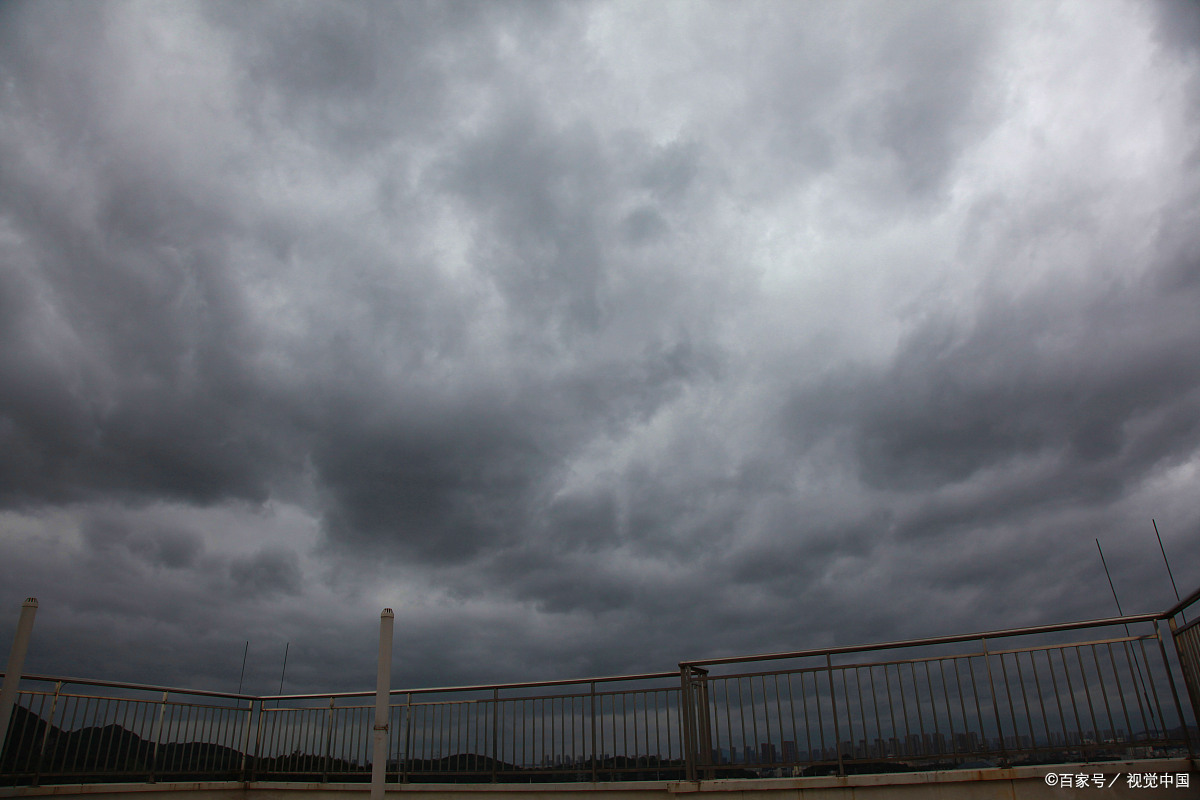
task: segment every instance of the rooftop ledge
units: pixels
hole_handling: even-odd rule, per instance
[[[937,797],[995,799],[998,781],[1008,783],[1011,789],[1001,796],[1015,798],[1082,797],[1095,789],[1069,789],[1047,782],[1046,775],[1122,775],[1113,786],[1096,795],[1106,797],[1130,795],[1140,797],[1166,791],[1173,797],[1200,797],[1200,767],[1194,759],[1178,758],[918,772],[787,778],[728,779],[692,781],[666,780],[586,783],[395,783],[387,785],[387,793],[440,800],[487,793],[553,796],[581,793],[618,795],[626,800],[637,798],[662,798],[679,794],[696,795],[738,793],[743,798],[760,797],[781,798],[794,797],[894,798],[897,793],[910,798],[915,787],[933,788]],[[369,783],[313,783],[262,781],[213,781],[209,782],[81,784],[0,788],[0,797],[85,797],[89,800],[134,796],[141,800],[187,793],[198,799],[229,800],[254,797],[275,800],[302,794],[321,800],[368,795]],[[1186,789],[1162,787],[1157,789],[1129,788],[1126,773],[1187,774],[1198,781]]]

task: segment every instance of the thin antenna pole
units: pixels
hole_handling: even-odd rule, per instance
[[[1107,578],[1120,616],[1124,616],[1108,567],[1098,538],[1097,537],[1096,542]],[[1126,624],[1126,630],[1128,635],[1128,627]]]
[[[1155,521],[1152,517],[1152,522],[1164,560],[1172,585],[1177,601],[1181,600],[1166,553]],[[1183,619],[1185,623],[1187,622],[1185,613]]]
[[[248,654],[248,639],[245,644],[242,668],[241,669],[241,674],[239,679],[238,694],[241,694],[243,685],[245,668]]]
[[[284,683],[284,677],[286,673],[286,669],[288,650],[290,647],[290,641],[285,644],[285,653],[283,661],[283,666],[281,674],[281,679],[279,689],[277,693],[281,695]]]

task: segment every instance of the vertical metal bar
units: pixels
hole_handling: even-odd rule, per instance
[[[882,734],[882,722],[879,710],[877,688],[874,681],[874,665],[870,665],[868,669],[873,712],[876,724],[876,739],[875,748],[878,758],[885,758],[885,753],[884,742]]]
[[[786,681],[789,699],[789,717],[791,724],[791,732],[793,744],[793,748],[791,765],[796,766],[799,760],[799,737],[797,727],[797,720],[795,711],[794,694],[792,682],[793,672],[788,672],[786,675]]]
[[[150,771],[149,782],[154,783],[156,778],[157,758],[159,743],[162,734],[163,720],[166,709],[166,705],[169,692],[163,692],[162,698],[160,702],[157,727],[154,732],[152,750],[150,762]]]
[[[1019,751],[1021,749],[1019,728],[1015,714],[1015,706],[1013,700],[1013,695],[1008,677],[1005,657],[1005,653],[999,653],[998,656],[1002,670],[1003,684],[1010,711],[1010,719],[1013,725],[1013,745],[1014,749]]]
[[[922,705],[915,667],[915,662],[909,661],[910,671],[914,693],[914,704],[916,708],[918,718],[920,739],[918,744],[921,751],[925,751],[927,738],[924,726]]]
[[[1133,693],[1138,707],[1139,723],[1144,730],[1148,729],[1149,718],[1148,713],[1149,697],[1144,704],[1142,696],[1135,684]],[[1128,670],[1131,677],[1135,672],[1134,661],[1136,657],[1131,646],[1127,640],[1123,645]],[[1131,742],[1133,741],[1133,731],[1130,725],[1129,734]],[[1147,671],[1150,672],[1150,665],[1146,663]],[[1164,665],[1168,664],[1164,658]],[[1168,665],[1168,674],[1171,672]]]
[[[899,737],[896,723],[896,719],[887,662],[882,665],[884,675],[883,675],[888,701],[888,705],[890,726],[892,735],[890,738],[898,743]],[[900,749],[897,745],[895,755],[900,755]]]
[[[996,693],[993,673],[990,662],[990,656],[987,649],[987,644],[986,637],[981,637],[981,646],[988,677],[989,688],[993,706],[1002,762],[1007,762],[1007,754],[1001,722],[998,699]]]
[[[63,681],[56,681],[54,693],[49,715],[48,715],[42,738],[42,742],[40,748],[33,783],[34,787],[38,785],[44,768],[46,751],[53,723],[55,713],[60,697],[63,685]]]
[[[817,669],[812,670],[812,676],[814,688],[814,704],[816,708],[818,720],[818,730],[820,742],[820,752],[817,760],[822,761],[826,760],[826,744],[823,720],[822,704],[819,695],[820,690],[819,687]],[[807,711],[807,704],[805,704]]]
[[[1162,713],[1161,705],[1156,686],[1154,681],[1150,680],[1150,687],[1158,714],[1158,718],[1163,724],[1163,737],[1166,738],[1167,734],[1165,727],[1165,719]],[[1148,657],[1146,656],[1144,639],[1139,638],[1139,642],[1142,653],[1143,660],[1147,666],[1147,671],[1149,671],[1149,664]],[[1188,736],[1186,729],[1188,725],[1180,712],[1179,720],[1185,736]],[[1166,663],[1164,657],[1164,667],[1169,667]],[[1157,624],[1155,627],[1157,634]]]
[[[61,766],[64,773],[69,773],[73,771],[72,766],[73,764],[71,756],[78,751],[80,745],[78,737],[69,737],[63,749],[63,753]],[[81,704],[79,695],[67,699],[75,701],[70,703],[71,707],[71,721],[68,727],[63,728],[63,733],[67,733],[76,729],[75,723],[78,717]]]
[[[960,702],[960,710],[963,727],[963,739],[962,743],[965,751],[970,752],[972,749],[970,745],[970,726],[966,711],[965,698],[962,687],[960,667],[958,666],[963,656],[956,656],[953,660],[954,669],[956,681],[956,688]],[[970,657],[966,656],[970,665]],[[955,750],[957,753],[957,743]]]
[[[1133,727],[1129,716],[1128,709],[1121,683],[1121,678],[1112,647],[1112,642],[1106,643],[1111,665],[1112,665],[1121,708],[1125,722],[1124,737],[1120,737],[1116,736],[1116,731],[1114,731],[1114,740],[1118,742],[1123,738],[1128,742],[1132,737]],[[1135,698],[1137,694],[1137,687],[1135,683],[1134,690]]]
[[[831,657],[829,653],[826,653],[826,667],[830,692],[830,696],[834,728],[835,744],[835,749],[837,757],[838,769],[839,776],[845,775],[840,735],[840,727],[836,699],[836,691],[833,679]]]
[[[221,724],[222,718],[217,714],[218,709],[213,706],[198,706],[201,711],[202,724],[205,729],[197,757],[199,771],[206,772],[212,768],[216,748],[212,746],[213,730]]]
[[[660,732],[661,724],[661,713],[659,709],[659,696],[662,692],[656,691],[654,695],[655,740],[655,749],[659,765],[662,764],[663,758]]]
[[[133,739],[131,736],[122,736],[123,742],[117,749],[116,758],[117,769],[122,773],[130,771],[125,768],[130,760],[129,748]],[[120,727],[126,731],[130,731],[129,720],[130,709],[135,709],[135,720],[136,718],[136,709],[139,704],[134,701],[126,701],[123,705]]]
[[[629,764],[627,760],[629,756],[628,737],[629,730],[626,697],[626,693],[622,692],[619,695],[621,703],[621,715],[622,753],[626,759],[626,765]],[[692,707],[693,715],[695,712],[695,706],[693,702]],[[698,750],[698,742],[696,742],[697,748]],[[694,685],[692,688],[694,694]],[[692,754],[695,755],[695,749]]]
[[[1021,692],[1026,715],[1026,722],[1030,740],[1030,745],[1034,745],[1034,738],[1032,718],[1023,673],[1020,662],[1020,652],[1013,653],[1016,667],[1018,680],[1021,688]]]
[[[732,764],[735,760],[733,756],[733,740],[731,706],[732,705],[730,697],[729,682],[726,677],[721,680],[721,686],[723,695],[726,720],[726,729],[727,743],[730,749],[730,763]],[[718,734],[718,741],[720,741],[719,732]]]
[[[650,716],[649,707],[650,709],[649,694],[644,690],[642,694],[644,733],[643,741],[645,746],[645,754],[647,757],[647,767],[650,763],[649,758],[650,754],[650,735],[649,722]]]
[[[952,706],[949,696],[948,689],[948,684],[945,674],[945,659],[939,658],[937,662],[939,665],[939,674],[943,691],[944,704],[946,711],[949,730],[949,752],[953,754],[957,754],[957,746],[953,719]],[[948,752],[944,744],[941,749],[943,753]],[[935,710],[935,723],[937,718],[936,709]],[[932,696],[932,686],[930,690]]]
[[[597,782],[597,725],[595,681],[589,681],[589,690],[590,741],[591,759],[591,778],[592,782]]]
[[[411,691],[405,695],[405,702],[401,709],[401,715],[404,722],[405,733],[403,743],[403,758],[400,758],[399,748],[397,753],[400,765],[402,782],[407,783],[412,767],[413,740],[414,710]]]
[[[183,770],[185,752],[179,741],[184,718],[186,713],[180,703],[170,703],[167,708],[164,743],[167,750],[164,760],[163,774],[177,772]]]
[[[850,667],[844,667],[839,670],[842,678],[843,686],[843,695],[845,699],[848,732],[849,756],[852,761],[856,756],[856,749],[854,723],[854,716],[851,706],[851,696],[848,685],[848,675],[850,671]]]
[[[938,709],[936,703],[936,699],[932,683],[930,663],[928,660],[922,662],[926,673],[927,685],[931,707],[931,712],[933,719],[933,736],[930,743],[931,750],[935,753],[940,753],[942,748],[939,747],[938,740],[940,737],[940,728],[938,720]]]
[[[439,704],[437,707],[441,715],[441,726],[439,730],[437,755],[435,757],[444,771],[450,768],[454,736],[454,729],[456,705],[453,701],[447,701]]]
[[[95,741],[94,753],[90,746],[87,761],[87,767],[89,771],[105,772],[106,745],[104,731],[107,724],[107,718],[112,701],[110,697],[96,700],[96,712],[92,722],[94,730],[93,737]]]
[[[1040,676],[1037,670],[1035,654],[1030,652],[1031,666],[1033,672],[1039,705],[1042,717],[1045,736],[1045,743],[1048,748],[1052,745],[1049,727],[1049,723],[1040,682]],[[1047,659],[1049,660],[1048,652]]]
[[[756,763],[761,761],[761,754],[757,722],[757,704],[753,684],[753,676],[747,678],[750,700],[750,716],[753,735],[753,749],[754,759]]]
[[[90,772],[95,771],[103,771],[103,751],[104,747],[103,732],[109,707],[111,702],[109,698],[97,698],[95,704],[95,711],[92,718],[92,732],[87,755],[85,759],[85,769]]]
[[[903,752],[907,755],[911,755],[910,751],[912,735],[909,715],[907,705],[907,693],[904,688],[902,672],[900,663],[896,663],[897,683],[898,693],[900,697],[905,727],[905,736],[902,748]]]
[[[1083,727],[1084,722],[1079,712],[1076,697],[1070,675],[1070,666],[1066,656],[1066,653],[1069,648],[1064,646],[1059,648],[1059,652],[1063,665],[1065,679],[1068,689],[1068,696],[1070,697],[1073,714],[1075,718],[1076,737],[1080,746],[1082,747],[1084,730]],[[1086,675],[1082,675],[1081,678],[1086,686]]]
[[[989,751],[980,700],[978,686],[975,675],[974,668],[974,657],[968,654],[967,661],[973,697],[976,710],[976,720],[979,730],[980,743],[983,752]]]
[[[782,703],[781,692],[779,686],[779,676],[776,672],[773,676],[774,681],[777,715],[777,726],[779,737],[779,742],[780,750],[776,755],[776,760],[782,764],[783,756],[782,750],[785,737],[783,726],[784,715],[782,713]]]
[[[97,752],[97,769],[102,772],[113,773],[110,764],[115,736],[110,736],[102,737],[108,741],[98,741]],[[114,702],[114,698],[105,698],[102,714],[98,726],[102,732],[108,725],[109,710]],[[120,707],[118,702],[118,712]]]
[[[1107,691],[1106,683],[1096,650],[1096,645],[1092,644],[1090,647],[1097,673],[1097,677],[1099,682],[1109,727],[1109,732],[1115,740],[1115,724]]]
[[[328,704],[325,743],[322,761],[321,780],[323,783],[328,781],[329,770],[333,737],[334,707],[335,699],[331,696]]]
[[[93,698],[85,695],[82,699],[82,722],[77,732],[76,743],[71,772],[81,772],[80,760],[86,768],[87,754],[95,737],[90,735],[86,737],[82,733],[88,728],[89,718]]]
[[[441,703],[432,702],[426,707],[429,712],[431,721],[429,735],[427,739],[428,749],[428,771],[437,772],[437,761],[441,752],[445,726],[446,708]]]
[[[1054,665],[1051,655],[1052,649],[1048,648],[1046,652],[1047,656],[1047,666],[1051,677],[1053,693],[1058,710],[1059,720],[1063,735],[1063,740],[1062,744],[1064,747],[1068,745],[1068,734],[1066,726],[1066,719],[1054,669]],[[1061,657],[1061,648],[1052,648],[1059,651]]]
[[[1076,645],[1074,648],[1077,662],[1080,669],[1082,682],[1093,727],[1092,734],[1094,740],[1098,735],[1097,729],[1099,728],[1095,715],[1095,710],[1092,701],[1089,684],[1080,652],[1080,646]],[[1095,743],[1093,742],[1093,750]]]
[[[499,719],[500,711],[498,693],[498,688],[494,688],[492,696],[492,705],[493,711],[492,715],[491,770],[491,782],[495,784],[497,777],[497,767],[499,755]]]

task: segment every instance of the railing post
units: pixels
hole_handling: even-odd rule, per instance
[[[690,665],[680,665],[682,724],[681,739],[685,765],[685,779],[689,781],[700,780],[703,774],[702,769],[708,762],[708,753],[701,751],[710,742],[709,719],[707,700],[707,671]]]
[[[247,710],[247,718],[243,749],[242,768],[242,778],[245,783],[254,780],[254,762],[257,757],[258,747],[258,742],[260,735],[262,701],[251,700]],[[255,733],[252,741],[251,737],[251,731]],[[253,743],[254,751],[250,749]]]
[[[694,715],[692,707],[691,686],[689,667],[680,665],[681,695],[681,721],[682,725],[681,736],[685,769],[685,780],[690,781],[696,780],[695,760],[694,752],[693,719]]]
[[[708,671],[697,667],[691,667],[694,676],[693,689],[695,696],[695,717],[697,756],[696,764],[697,770],[697,779],[712,777],[712,771],[706,768],[711,765],[711,725],[707,677]]]
[[[31,635],[38,602],[35,597],[29,597],[23,602],[14,637],[0,694],[0,755],[3,752],[22,673],[23,666]]]
[[[1184,682],[1196,721],[1200,722],[1200,664],[1192,661],[1192,656],[1200,656],[1200,653],[1189,652],[1188,641],[1184,638],[1184,646],[1180,647],[1180,638],[1196,630],[1196,621],[1184,626],[1184,630],[1180,632],[1173,616],[1167,619],[1176,653],[1183,674]],[[1157,623],[1154,628],[1159,636],[1159,644],[1163,651],[1164,665],[1167,671],[1180,722],[1190,757],[1194,758],[1196,754],[1188,730],[1188,726],[1183,714],[1171,669],[1167,659]],[[1192,650],[1200,650],[1193,646]]]
[[[375,712],[375,721],[373,731],[373,752],[370,800],[383,800],[385,789],[388,743],[390,679],[394,614],[390,608],[385,608],[381,613]]]

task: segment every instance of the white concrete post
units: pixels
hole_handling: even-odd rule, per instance
[[[374,729],[373,734],[373,749],[370,800],[383,800],[385,787],[388,750],[388,735],[390,680],[394,614],[390,608],[386,608],[381,612]]]
[[[35,615],[38,605],[37,598],[29,597],[23,603],[6,670],[0,695],[0,752],[2,754],[22,673],[23,665],[31,635]]]

